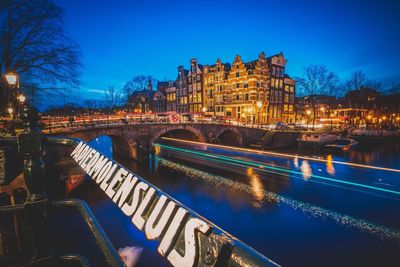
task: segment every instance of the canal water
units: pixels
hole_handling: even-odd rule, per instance
[[[277,263],[284,266],[400,266],[400,144],[365,146],[360,146],[346,156],[320,153],[317,157],[292,149],[262,153],[246,150],[166,139],[162,139],[156,144],[155,153],[148,162],[125,161],[121,159],[116,160],[154,185]],[[87,200],[117,248],[132,245],[144,249],[138,265],[152,266],[169,265],[157,255],[157,242],[146,241],[145,237],[130,222],[96,185],[90,183],[79,189],[76,195]],[[111,156],[111,139],[104,136],[92,141],[92,145]]]

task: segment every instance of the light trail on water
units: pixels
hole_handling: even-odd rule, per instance
[[[194,141],[185,140],[172,138],[168,137],[161,137],[161,139],[190,144],[194,144],[207,146],[219,148],[228,149],[239,151],[264,155],[268,155],[275,156],[290,158],[295,158],[332,164],[332,163],[337,164],[345,165],[355,167],[378,170],[394,172],[400,173],[400,169],[387,168],[383,167],[366,165],[362,164],[353,163],[338,161],[321,159],[317,158],[310,157],[297,155],[293,155],[282,153],[273,152],[267,151],[263,151],[252,149],[235,147],[222,145],[212,144]]]
[[[384,240],[400,243],[400,231],[396,229],[390,228],[372,223],[368,221],[356,218],[310,204],[289,198],[267,190],[259,188],[257,194],[254,196],[254,189],[250,186],[246,184],[237,182],[231,179],[216,175],[190,167],[182,165],[166,159],[159,158],[158,163],[163,166],[172,170],[180,172],[191,178],[200,179],[212,184],[217,187],[222,186],[228,187],[231,189],[245,192],[255,197],[257,200],[261,200],[261,196],[263,196],[263,200],[287,206],[293,209],[310,215],[317,218],[329,219],[338,224],[345,227],[349,227],[364,232],[375,235]]]
[[[304,173],[283,168],[269,165],[265,164],[261,162],[255,162],[248,160],[241,160],[231,157],[224,156],[219,154],[213,154],[197,151],[181,148],[160,144],[156,144],[154,145],[165,149],[180,152],[206,157],[218,160],[223,160],[232,163],[236,163],[250,167],[253,167],[282,172],[287,174],[304,176]],[[344,185],[371,190],[392,194],[400,197],[400,192],[397,191],[369,185],[342,180],[332,178],[314,174],[310,173],[307,173],[307,179],[305,180],[310,180],[312,178],[324,181],[327,181],[339,184]],[[310,170],[309,166],[304,166],[302,170]]]

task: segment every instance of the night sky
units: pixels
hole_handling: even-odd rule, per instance
[[[392,82],[400,82],[400,1],[353,1],[349,0],[325,1],[250,0],[242,1],[190,1],[84,0],[54,0],[65,9],[67,31],[72,39],[79,44],[82,50],[84,68],[79,99],[92,98],[101,98],[105,88],[111,85],[121,89],[127,80],[138,74],[152,75],[161,80],[177,78],[177,65],[188,67],[190,58],[196,57],[201,64],[214,64],[219,56],[223,62],[232,62],[236,54],[240,54],[244,60],[254,60],[262,50],[269,56],[282,51],[288,60],[287,71],[291,76],[301,76],[303,66],[309,64],[324,64],[344,79],[354,70],[363,70],[369,78],[382,81],[385,88],[391,87]],[[70,102],[74,102],[71,96]]]

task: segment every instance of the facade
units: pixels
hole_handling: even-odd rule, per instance
[[[176,108],[178,113],[185,113],[189,112],[188,93],[188,71],[184,69],[184,67],[179,65],[178,70],[178,76],[176,80]]]
[[[220,64],[221,68],[219,69],[218,80],[216,83],[215,102],[216,115],[226,117],[249,124],[262,123],[266,122],[266,111],[269,105],[268,96],[268,86],[269,74],[268,65],[264,53],[261,53],[257,60],[245,63],[238,54],[228,72],[227,65]]]
[[[190,71],[189,71],[187,79],[188,83],[188,96],[189,112],[192,113],[198,113],[202,112],[203,102],[203,76],[202,65],[198,64],[197,59],[193,58],[190,62],[191,64]]]
[[[165,113],[166,111],[166,95],[165,90],[158,90],[154,93],[153,100],[153,112],[158,113]]]
[[[228,77],[230,69],[230,64],[228,63],[223,64],[221,60],[218,58],[216,64],[210,66],[206,65],[203,69],[203,104],[205,108],[207,114],[216,116],[217,114],[220,116],[224,116],[223,111],[219,108],[217,112],[216,105],[217,101],[220,105],[222,101],[221,94],[226,86],[226,81]],[[218,95],[218,98],[215,96]]]
[[[155,92],[153,90],[152,84],[150,80],[149,81],[147,87],[147,89],[145,89],[138,91],[133,92],[128,98],[127,105],[129,109],[137,113],[145,113],[152,112],[154,102],[154,96]]]
[[[170,80],[169,85],[165,90],[166,94],[166,112],[171,113],[176,113],[177,109],[177,105],[176,88],[176,82],[171,81]]]
[[[295,120],[294,112],[295,94],[295,81],[285,74],[285,69],[287,62],[282,53],[269,57],[268,56],[268,60],[270,71],[270,88],[269,92],[270,98],[270,103],[268,113],[268,122],[294,122]]]
[[[190,69],[186,70],[183,66],[178,66],[178,75],[175,81],[159,83],[158,93],[153,97],[155,112],[199,113],[228,118],[242,123],[251,124],[274,122],[295,122],[295,81],[285,74],[285,67],[287,62],[282,53],[267,58],[262,51],[256,60],[244,62],[238,54],[232,63],[223,63],[219,58],[214,65],[202,65],[194,58],[190,60]]]

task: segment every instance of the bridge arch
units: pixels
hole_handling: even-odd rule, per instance
[[[205,138],[203,134],[200,130],[190,126],[182,125],[184,126],[177,125],[176,126],[172,126],[163,128],[154,134],[150,141],[150,146],[152,146],[155,141],[162,137],[171,137],[176,138],[193,141],[205,142]]]
[[[136,158],[137,156],[137,151],[134,143],[131,142],[124,137],[119,135],[109,134],[102,134],[92,139],[90,142],[94,142],[97,139],[103,137],[107,137],[111,139],[111,142],[112,154],[120,157],[127,158]],[[108,151],[99,151],[108,155],[109,155]]]
[[[243,144],[243,138],[242,134],[238,129],[231,127],[228,128],[224,128],[219,131],[220,132],[216,134],[216,143],[224,145],[235,146],[242,146]]]

